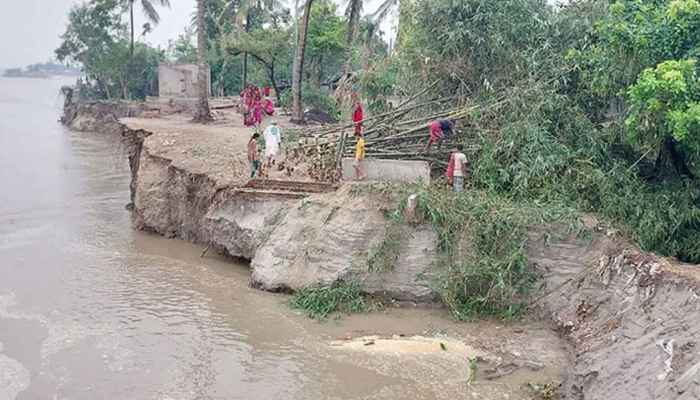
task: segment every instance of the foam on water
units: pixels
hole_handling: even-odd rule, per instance
[[[30,370],[27,368],[19,362],[3,354],[3,345],[0,341],[0,400],[14,400],[17,394],[29,387],[30,383]]]

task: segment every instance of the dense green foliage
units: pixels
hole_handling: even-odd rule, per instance
[[[125,85],[134,98],[145,98],[145,96],[157,94],[157,64],[165,58],[164,52],[143,43],[135,43],[132,73],[128,74],[128,62],[129,44],[126,27],[121,21],[119,2],[112,0],[92,0],[81,5],[73,7],[69,14],[69,20],[65,33],[61,36],[62,42],[60,47],[55,51],[58,61],[78,64],[83,67],[86,75],[84,79],[79,79],[80,94],[86,98],[119,98],[125,91]]]
[[[643,248],[693,262],[700,260],[700,189],[692,174],[679,174],[678,161],[696,167],[700,126],[697,103],[700,91],[694,54],[698,40],[686,41],[699,30],[687,31],[699,19],[686,19],[695,12],[695,0],[617,2],[611,7],[604,1],[579,2],[559,10],[552,10],[545,1],[418,0],[402,2],[398,52],[388,60],[389,68],[373,73],[400,85],[399,90],[412,93],[439,78],[442,82],[433,95],[458,95],[457,101],[478,108],[459,124],[470,162],[469,191],[457,197],[438,187],[415,189],[426,221],[438,231],[440,260],[435,287],[452,314],[464,321],[479,315],[516,316],[525,308],[529,292],[536,287],[537,275],[526,263],[524,247],[535,227],[545,232],[554,221],[576,229],[574,213],[592,213],[615,224]],[[621,12],[630,6],[638,10],[621,20]],[[664,164],[663,153],[677,168]]]
[[[680,16],[692,15],[694,0],[616,2],[611,8],[603,1],[580,2],[555,12],[543,1],[444,1],[425,0],[402,3],[402,23],[398,58],[399,81],[427,83],[448,73],[443,93],[470,93],[462,98],[468,103],[481,105],[462,125],[467,145],[471,146],[469,183],[474,188],[519,204],[536,202],[547,207],[563,206],[596,214],[617,224],[644,248],[690,261],[700,261],[700,191],[696,182],[681,179],[674,171],[657,168],[654,159],[662,151],[654,147],[653,135],[668,135],[674,139],[675,148],[687,150],[685,159],[692,164],[697,156],[698,119],[695,104],[698,94],[693,63],[680,60],[664,63],[667,57],[688,56],[698,41],[686,41],[687,34],[672,35],[693,24]],[[633,6],[642,11],[630,12],[621,25],[620,10]],[[610,29],[623,30],[627,42],[612,34]],[[668,29],[662,24],[671,21],[677,25]]]
[[[120,0],[87,0],[71,10],[67,27],[56,55],[59,61],[72,63],[81,66],[87,75],[79,84],[83,97],[94,99],[111,99],[126,96],[139,100],[157,93],[157,64],[164,61],[180,63],[196,61],[196,48],[191,28],[170,41],[165,51],[153,48],[139,41],[135,43],[133,61],[130,61],[129,26],[121,21],[125,3],[129,7],[132,2]],[[284,91],[290,87],[295,44],[293,19],[289,10],[276,1],[207,0],[207,28],[206,57],[211,69],[213,90],[216,95],[236,95],[241,89],[243,81],[242,53],[248,53],[246,83],[262,86],[279,87],[278,97],[281,101]],[[336,105],[323,85],[338,77],[347,28],[346,21],[341,17],[337,5],[328,0],[319,0],[313,5],[308,38],[307,60],[304,77],[305,96],[304,103],[308,106],[321,108],[335,115],[340,115]],[[361,50],[357,49],[352,55],[352,67],[357,69],[362,62]],[[386,56],[386,48],[374,40],[379,56]],[[149,26],[142,36],[154,28]]]
[[[696,74],[696,60],[670,61],[663,62],[653,69],[647,69],[639,77],[636,84],[631,87],[629,92],[631,105],[630,115],[626,122],[630,132],[632,139],[657,144],[663,139],[672,138],[676,144],[689,149],[695,156],[700,149],[700,137],[694,134],[700,131],[700,81]]]
[[[331,0],[315,0],[312,10],[309,25],[307,48],[308,63],[306,69],[308,79],[317,87],[327,79],[338,77],[341,69],[342,58],[347,32],[347,27],[343,20],[338,16],[337,6]]]

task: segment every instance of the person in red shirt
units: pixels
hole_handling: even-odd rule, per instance
[[[443,119],[434,121],[430,125],[430,138],[428,143],[426,147],[427,152],[430,148],[433,142],[437,142],[437,148],[440,149],[442,143],[445,137],[454,134],[455,119]]]
[[[356,134],[362,132],[362,123],[364,115],[363,114],[363,110],[360,99],[356,97],[354,105],[354,110],[352,114],[352,120],[354,124],[355,132]]]

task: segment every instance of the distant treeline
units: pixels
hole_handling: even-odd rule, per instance
[[[49,60],[48,62],[42,63],[31,64],[23,68],[13,68],[5,70],[3,76],[8,77],[39,77],[62,76],[78,76],[82,75],[82,71],[80,69],[74,68],[58,63]]]

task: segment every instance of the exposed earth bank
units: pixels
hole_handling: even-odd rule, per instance
[[[132,174],[131,192],[135,227],[170,237],[177,237],[209,246],[225,254],[250,260],[252,284],[266,290],[296,290],[314,283],[327,283],[350,278],[361,280],[368,294],[400,300],[437,301],[437,296],[431,287],[434,270],[436,233],[430,227],[402,224],[406,239],[398,247],[395,269],[388,271],[369,271],[367,261],[370,250],[384,239],[387,220],[383,211],[395,207],[398,201],[389,194],[364,193],[359,185],[344,185],[335,192],[310,194],[248,188],[244,148],[250,132],[226,125],[204,127],[187,123],[187,118],[136,119],[138,108],[110,103],[67,103],[64,123],[77,130],[93,130],[118,135],[128,152]],[[544,275],[547,292],[536,294],[532,318],[544,317],[553,322],[571,345],[571,359],[563,392],[572,399],[700,399],[700,273],[696,267],[641,251],[604,227],[590,240],[569,236],[548,245],[533,240],[527,249],[530,263]]]

